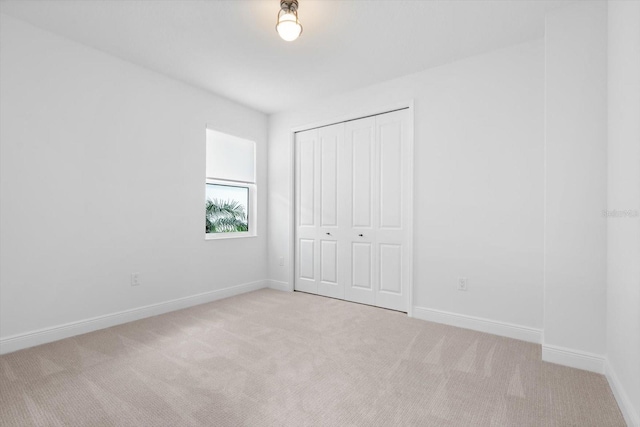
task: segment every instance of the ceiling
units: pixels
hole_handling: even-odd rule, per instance
[[[300,38],[292,43],[281,40],[274,29],[280,0],[130,0],[126,1],[104,0],[1,0],[0,11],[71,39],[249,106],[266,113],[286,110],[318,97],[337,93],[409,74],[459,59],[544,36],[544,15],[551,9],[565,5],[567,1],[527,0],[480,0],[440,1],[374,0],[336,1],[300,0],[299,17],[304,29]]]

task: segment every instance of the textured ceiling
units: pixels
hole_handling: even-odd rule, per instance
[[[386,1],[330,1],[300,0],[299,16],[304,29],[302,36],[295,42],[284,42],[274,30],[280,0],[179,1],[157,0],[73,0],[1,0],[0,11],[79,42],[268,113],[289,109],[320,96],[328,95],[398,77],[473,55],[543,36],[545,12],[569,2],[540,0]]]

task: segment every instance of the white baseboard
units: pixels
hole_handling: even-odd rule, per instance
[[[292,290],[288,282],[279,281],[275,280],[266,280],[267,286],[268,288],[283,291],[292,291]]]
[[[542,360],[548,362],[575,368],[594,372],[602,374],[604,373],[604,356],[562,347],[545,344],[542,344]]]
[[[197,305],[233,296],[267,287],[267,281],[262,280],[202,293],[173,300],[82,320],[6,337],[0,339],[0,355],[39,345],[90,332],[133,321]]]
[[[615,371],[607,359],[605,359],[604,367],[605,375],[616,400],[626,422],[629,427],[640,427],[640,417],[634,408],[627,394],[621,384]]]
[[[471,316],[427,308],[413,306],[412,317],[419,319],[463,328],[492,334],[538,344],[542,342],[542,331],[538,329]]]

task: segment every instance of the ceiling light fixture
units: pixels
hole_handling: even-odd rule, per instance
[[[292,41],[298,38],[302,31],[302,27],[299,22],[297,13],[298,5],[298,0],[281,0],[280,5],[281,9],[278,14],[276,29],[281,38],[287,41]]]

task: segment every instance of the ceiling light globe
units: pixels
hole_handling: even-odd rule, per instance
[[[276,27],[278,33],[283,40],[288,41],[292,41],[298,38],[302,31],[302,27],[297,21],[297,17],[292,13],[284,13],[279,17],[277,26]]]

